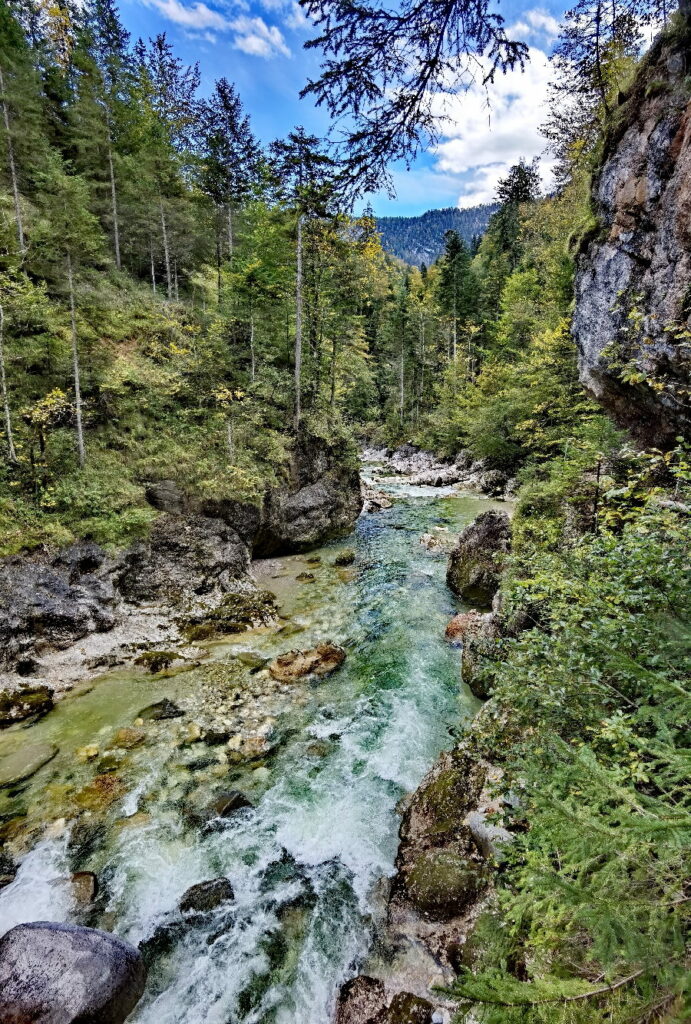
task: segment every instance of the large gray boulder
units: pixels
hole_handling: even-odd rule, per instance
[[[479,516],[461,532],[458,543],[450,554],[447,572],[447,583],[452,590],[465,601],[478,607],[489,607],[499,587],[503,561],[510,548],[511,537],[510,520],[508,514],[502,511],[490,510]]]
[[[75,545],[50,564],[15,556],[0,563],[0,663],[8,664],[27,658],[44,647],[64,648],[91,633],[110,630],[115,622],[115,595],[111,581],[99,577],[96,573],[105,557],[95,545]],[[90,557],[86,558],[85,549],[89,551]]]
[[[628,95],[624,97],[607,139],[603,164],[594,179],[593,208],[597,221],[581,245],[575,281],[576,302],[572,330],[579,352],[580,381],[604,407],[610,416],[644,442],[660,446],[673,445],[677,434],[691,434],[691,404],[688,400],[691,366],[687,335],[691,321],[691,135],[688,129],[688,48],[691,43],[691,29],[678,27],[674,38],[661,36],[650,50]]]
[[[40,922],[16,926],[0,940],[0,1020],[5,1024],[122,1024],[143,994],[146,978],[146,970],[140,952],[115,936],[93,929],[65,924]]]

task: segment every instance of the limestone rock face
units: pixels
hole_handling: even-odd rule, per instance
[[[292,462],[292,478],[289,485],[269,490],[265,496],[260,526],[254,538],[253,549],[255,556],[265,557],[280,553],[300,552],[349,532],[361,512],[363,505],[359,472],[356,464],[328,447],[321,439],[306,436],[301,438],[295,449]]]
[[[687,89],[691,28],[677,29],[675,40],[660,37],[649,53],[635,83],[616,115],[615,126],[609,137],[602,167],[594,182],[593,203],[598,224],[581,247],[575,283],[576,303],[572,329],[579,352],[580,380],[618,423],[645,442],[669,446],[677,435],[691,433],[691,406],[687,393],[691,376],[691,352],[684,334],[691,322],[691,106]]]
[[[510,550],[511,535],[509,515],[502,511],[489,510],[478,517],[462,531],[457,545],[450,554],[447,572],[447,582],[450,588],[465,601],[480,607],[489,607],[499,587],[503,556]]]
[[[0,566],[0,659],[6,663],[30,659],[35,650],[45,646],[64,648],[90,633],[110,630],[115,622],[115,594],[111,582],[100,578],[93,571],[99,567],[92,562],[82,563],[77,556],[84,546],[78,544],[50,564],[16,557],[5,560]],[[99,565],[105,557],[101,551]],[[89,545],[97,551],[96,545]]]
[[[90,928],[45,922],[15,926],[0,941],[0,1020],[8,1024],[122,1024],[142,995],[146,978],[146,969],[138,951],[113,935]]]

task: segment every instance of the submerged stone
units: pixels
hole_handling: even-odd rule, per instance
[[[185,712],[172,701],[167,698],[162,699],[149,705],[140,711],[138,717],[146,721],[155,721],[172,719],[184,716]]]
[[[345,567],[353,564],[356,556],[355,551],[351,549],[347,549],[336,556],[333,564],[338,567]]]
[[[306,651],[291,651],[276,658],[269,666],[269,671],[272,677],[279,681],[288,681],[312,675],[322,677],[329,675],[339,668],[345,659],[346,653],[343,648],[335,644],[328,642]]]
[[[208,912],[215,909],[223,903],[233,899],[234,893],[231,883],[225,876],[196,884],[189,888],[183,895],[178,906],[182,912]]]
[[[49,743],[27,743],[18,749],[0,758],[0,788],[7,788],[29,779],[41,768],[52,760],[58,752],[58,747]]]

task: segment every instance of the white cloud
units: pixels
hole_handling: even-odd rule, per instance
[[[276,26],[268,26],[261,17],[241,16],[232,20],[230,24],[236,34],[233,43],[234,47],[248,54],[264,57],[270,57],[277,53],[288,57],[292,55],[285,42],[281,32]]]
[[[523,38],[527,36],[541,36],[544,43],[551,43],[557,38],[560,32],[560,24],[557,18],[542,8],[533,8],[522,12],[520,20],[508,27],[506,31],[510,38]]]
[[[200,0],[188,6],[178,0],[141,0],[148,6],[155,7],[164,17],[189,31],[205,33],[205,38],[210,42],[214,40],[213,32],[233,33],[232,45],[237,49],[251,55],[269,58],[279,54],[290,58],[291,54],[279,27],[267,25],[263,18],[241,15],[230,18],[220,12],[209,7]],[[238,0],[234,7],[243,9],[246,5],[242,0]]]
[[[219,12],[211,9],[204,2],[197,2],[190,6],[186,6],[178,0],[142,0],[146,5],[154,7],[169,20],[184,27],[200,31],[207,29],[226,30],[228,26],[228,20]]]
[[[435,150],[436,169],[444,174],[465,176],[458,202],[462,208],[493,200],[496,183],[522,157],[529,160],[545,151],[545,141],[538,128],[546,119],[547,88],[551,75],[549,60],[543,51],[531,47],[529,61],[524,72],[516,70],[497,76],[493,85],[472,84],[466,92],[435,97],[436,112],[447,116],[441,127],[442,140]],[[548,177],[552,165],[550,161],[542,162],[543,179]]]

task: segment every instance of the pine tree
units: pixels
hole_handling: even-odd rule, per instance
[[[299,430],[302,412],[301,402],[302,390],[304,250],[303,246],[305,227],[313,218],[326,216],[333,207],[335,196],[335,178],[333,161],[320,147],[318,137],[305,134],[304,128],[299,126],[283,141],[275,141],[271,147],[271,155],[274,169],[280,183],[281,192],[296,214],[296,236],[295,339],[294,362],[295,394],[294,418],[295,430]]]

